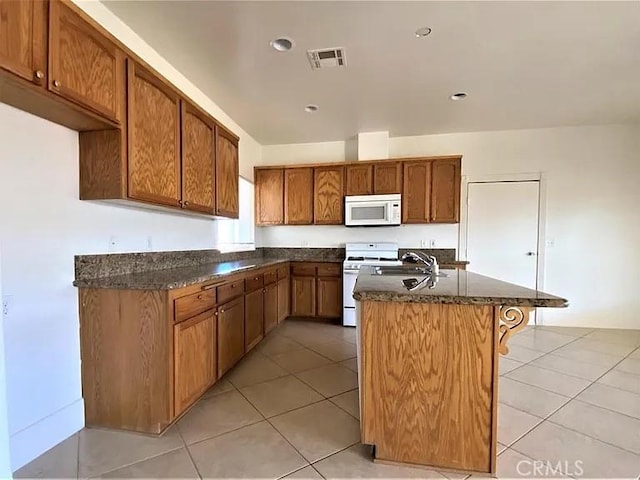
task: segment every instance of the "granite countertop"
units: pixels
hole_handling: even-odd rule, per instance
[[[440,273],[447,276],[437,277],[435,282],[426,281],[422,286],[413,291],[409,291],[403,284],[403,280],[414,278],[419,282],[426,277],[414,274],[400,275],[377,275],[373,274],[374,269],[369,267],[361,270],[357,278],[353,296],[357,300],[396,302],[499,305],[539,307],[565,307],[569,305],[566,299],[499,280],[464,270],[443,269]]]
[[[115,275],[93,278],[76,279],[73,283],[74,286],[82,288],[100,288],[146,290],[166,290],[180,288],[195,284],[221,279],[228,275],[241,272],[246,272],[295,260],[279,258],[271,258],[257,257],[242,260],[205,264],[201,265],[157,270],[123,275]],[[336,260],[322,259],[306,260],[319,263],[326,262],[334,262]]]

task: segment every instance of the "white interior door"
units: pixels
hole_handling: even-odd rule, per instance
[[[470,263],[469,270],[512,283],[535,289],[537,285],[537,268],[539,213],[539,181],[516,181],[506,182],[468,183],[467,259]]]

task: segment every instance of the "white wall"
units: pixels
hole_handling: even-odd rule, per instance
[[[544,322],[550,324],[629,328],[640,328],[640,321],[635,313],[640,309],[639,284],[640,240],[640,126],[591,126],[389,138],[390,158],[401,157],[463,154],[463,174],[471,178],[489,175],[540,172],[546,177],[546,238],[554,241],[554,247],[546,247],[543,290],[569,298],[571,306],[567,309],[549,309],[544,312]],[[269,164],[343,160],[344,141],[325,144],[267,146],[263,148],[262,164]],[[276,245],[283,243],[298,245],[307,237],[310,245],[338,244],[353,238],[355,234],[346,228],[336,227],[315,235],[316,227],[285,227],[265,227],[260,229],[263,245]],[[402,226],[394,236],[405,247],[405,239],[439,238],[438,226],[428,226],[424,232],[403,234]],[[383,235],[372,228],[361,235]]]
[[[3,252],[0,275],[5,297],[9,299],[9,313],[4,319],[7,403],[12,469],[16,470],[82,427],[84,423],[81,393],[77,293],[72,284],[74,276],[74,255],[115,251],[147,251],[150,239],[153,250],[211,249],[216,243],[214,221],[140,209],[125,208],[78,200],[78,133],[0,104],[0,206],[0,248]],[[253,166],[261,161],[261,146],[225,114],[218,106],[195,87],[99,2],[78,0],[76,3],[168,79],[240,137],[240,175],[253,179]],[[4,410],[0,387],[0,438]],[[117,242],[114,248],[108,247],[112,237]]]
[[[5,361],[4,330],[0,323],[0,478],[4,479],[12,477],[12,472],[10,458],[7,406],[6,397],[6,384]],[[0,279],[0,300],[2,297],[2,284]],[[4,319],[2,313],[0,313],[0,320]],[[2,261],[0,250],[0,266]]]

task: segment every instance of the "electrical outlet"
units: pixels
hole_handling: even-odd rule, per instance
[[[116,236],[110,236],[108,244],[108,250],[109,252],[113,252],[116,251],[118,244],[118,240]]]
[[[429,247],[432,248],[436,248],[436,240],[432,240],[434,239],[430,240],[430,242]]]
[[[306,247],[308,246],[308,242],[307,240],[303,240],[302,242],[301,240],[301,245],[302,247]]]
[[[152,236],[148,236],[147,239],[147,251],[152,251],[153,246],[152,248],[153,243],[152,240]]]
[[[11,295],[6,295],[2,297],[2,315],[4,316],[8,316],[9,312],[13,305],[13,299]]]
[[[555,244],[554,239],[547,239],[545,243],[547,247],[551,247],[550,248],[554,247]]]
[[[429,243],[429,241],[424,239],[422,239],[421,242],[420,247],[423,248],[427,248],[427,247]]]

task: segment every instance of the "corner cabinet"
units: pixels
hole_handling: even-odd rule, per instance
[[[177,93],[144,68],[132,61],[127,61],[128,117],[128,192],[130,198],[171,206],[181,206],[181,195],[180,118],[180,99]]]
[[[232,134],[222,127],[218,126],[216,130],[216,214],[222,216],[233,218],[238,218],[239,214],[239,168],[238,139]]]

